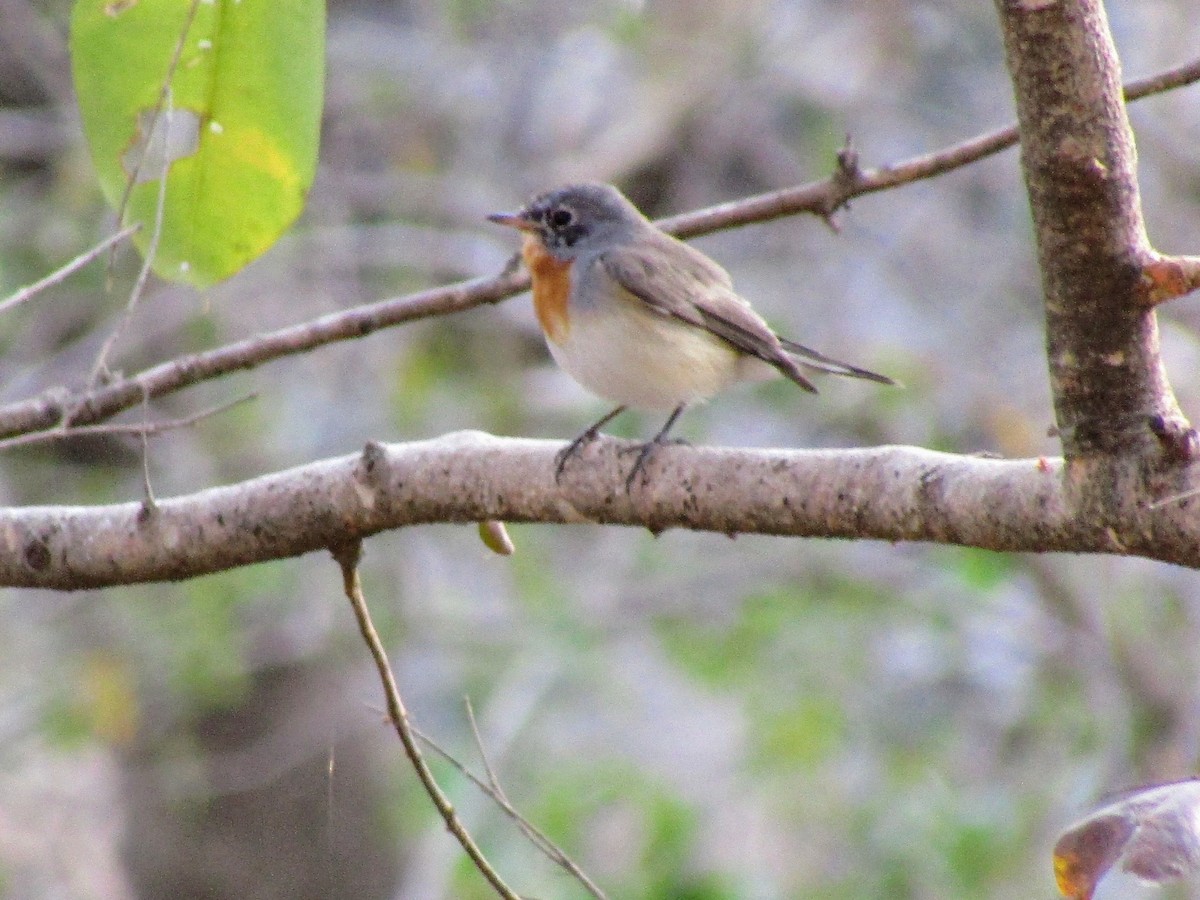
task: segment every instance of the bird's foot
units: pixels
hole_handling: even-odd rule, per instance
[[[557,485],[560,481],[567,462],[579,453],[583,448],[598,438],[599,432],[596,427],[591,427],[574,439],[565,447],[555,454],[555,480]]]
[[[555,480],[556,484],[560,483],[563,472],[568,461],[599,436],[600,429],[624,410],[625,406],[618,406],[596,422],[555,455]]]
[[[625,482],[626,492],[630,493],[635,480],[641,475],[642,485],[647,482],[646,471],[648,462],[658,449],[665,445],[691,446],[689,442],[680,438],[668,438],[661,433],[654,438],[642,444],[624,448],[618,451],[619,455],[625,455],[636,452],[637,456]]]

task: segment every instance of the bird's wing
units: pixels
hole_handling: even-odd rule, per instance
[[[743,352],[769,363],[802,387],[816,392],[790,354],[795,354],[807,368],[848,377],[860,378],[887,384],[897,384],[893,379],[833,358],[796,342],[777,336],[766,322],[733,290],[730,276],[721,266],[690,246],[663,235],[660,240],[644,240],[636,248],[624,247],[603,253],[600,260],[609,275],[625,289],[655,311],[707,330]]]
[[[709,331],[742,352],[765,361],[805,388],[813,390],[770,327],[732,288],[729,274],[713,261],[684,243],[665,237],[660,241],[644,240],[636,247],[621,247],[602,253],[599,261],[609,276],[653,311]]]

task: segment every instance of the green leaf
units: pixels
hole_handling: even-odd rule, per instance
[[[84,129],[104,195],[118,209],[131,178],[137,174],[123,219],[145,224],[135,240],[144,254],[152,238],[163,171],[167,171],[161,233],[153,267],[160,276],[206,286],[234,273],[268,249],[299,215],[316,168],[324,73],[324,2],[317,0],[78,0],[72,16],[71,51],[74,78]],[[163,86],[170,73],[169,103],[162,103]],[[186,29],[176,68],[170,67]]]

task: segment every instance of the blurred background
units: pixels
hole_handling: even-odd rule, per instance
[[[489,758],[509,798],[615,897],[709,900],[1055,897],[1049,852],[1058,833],[1117,789],[1191,775],[1200,749],[1200,575],[1165,565],[1103,557],[1009,556],[935,546],[809,541],[591,527],[512,526],[516,556],[491,556],[468,526],[382,534],[366,544],[365,586],[417,726],[481,772],[462,698],[470,697]],[[320,170],[303,219],[277,247],[237,277],[205,293],[154,281],[112,364],[128,370],[354,305],[502,268],[517,247],[512,234],[482,218],[573,177],[612,180],[657,216],[824,177],[848,134],[868,167],[931,151],[1014,119],[995,15],[989,4],[811,0],[333,1],[329,6],[328,77]],[[381,692],[328,556],[316,555],[183,583],[72,594],[10,590],[0,595],[0,895],[15,898],[483,898],[491,895],[432,812],[383,717]],[[830,448],[893,443],[1017,456],[1054,455],[1037,274],[1017,154],[1011,151],[945,177],[855,201],[833,230],[806,216],[698,239],[783,334],[903,380],[906,390],[830,381],[816,399],[783,382],[731,392],[688,414],[678,433],[698,443]],[[149,471],[161,497],[358,450],[367,440],[410,441],[464,429],[565,440],[606,410],[551,365],[525,296],[497,306],[374,335],[190,389],[156,404],[157,416],[179,416],[256,391],[257,401],[152,441]],[[0,297],[94,244],[111,224],[86,157],[69,82],[66,0],[0,0]],[[126,252],[110,296],[97,266],[0,319],[0,403],[81,381],[120,311],[138,261]],[[1165,252],[1196,252],[1200,224],[1200,87],[1135,104],[1143,196],[1152,242]],[[0,498],[8,504],[91,504],[141,498],[139,444],[96,438],[0,456]],[[434,766],[465,820],[509,883],[531,898],[582,898],[580,888],[535,852],[509,820],[447,765]],[[1200,7],[1188,0],[1150,0],[1109,10],[1129,79],[1191,59],[1200,43]],[[1183,299],[1160,316],[1167,366],[1185,412],[1200,416],[1200,306]],[[648,436],[662,423],[630,414],[617,423],[625,436]],[[1106,897],[1144,896],[1128,882],[1106,887]]]

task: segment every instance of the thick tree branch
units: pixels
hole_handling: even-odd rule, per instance
[[[1023,166],[1032,211],[1045,301],[1050,376],[1058,425],[1067,459],[1099,455],[1147,466],[1190,460],[1187,422],[1179,411],[1160,358],[1155,313],[1143,300],[1143,268],[1156,259],[1146,236],[1140,204],[1133,137],[1122,98],[1119,63],[1100,0],[1060,2],[997,1],[1018,110]]]
[[[1125,492],[1111,522],[1073,514],[1060,461],[1041,459],[1006,461],[898,447],[834,451],[765,451],[665,446],[649,463],[648,482],[625,490],[629,443],[605,438],[588,447],[567,469],[560,488],[553,477],[557,442],[497,438],[473,431],[424,442],[386,446],[370,444],[366,451],[160,502],[152,510],[136,502],[100,507],[31,507],[0,510],[0,585],[74,589],[190,577],[335,546],[388,529],[434,522],[505,521],[639,525],[655,531],[683,528],[716,532],[943,542],[1006,551],[1062,551],[1134,554],[1200,568],[1200,521],[1189,498],[1151,508],[1150,500],[1179,494],[1191,487],[1181,470],[1154,486],[1154,498]]]
[[[57,391],[0,407],[0,438],[66,425],[87,424],[103,421],[149,398],[156,398],[200,382],[338,341],[362,337],[381,329],[417,319],[458,312],[509,298],[529,288],[527,276],[508,272],[499,276],[476,279],[364,305],[161,364],[88,392]],[[659,222],[667,230],[684,237],[806,212],[827,216],[853,198],[946,173],[1012,146],[1018,138],[1015,126],[973,138],[938,152],[920,156],[896,165],[860,171],[851,157],[829,178],[676,216]],[[1129,85],[1126,93],[1133,100],[1200,80],[1199,60]]]

